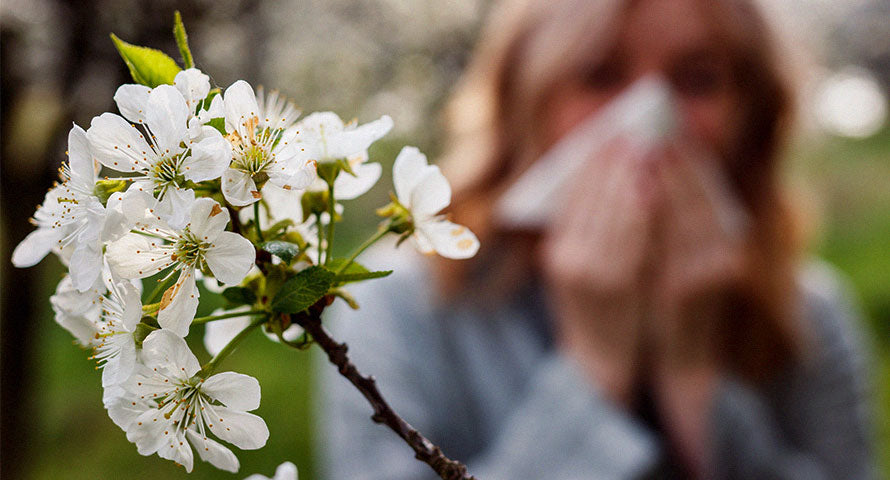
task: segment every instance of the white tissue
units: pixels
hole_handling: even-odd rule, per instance
[[[495,212],[498,221],[503,225],[516,228],[537,228],[545,226],[561,204],[568,187],[587,161],[612,140],[623,136],[640,156],[660,145],[678,129],[678,115],[669,84],[659,76],[647,76],[637,81],[606,106],[590,115],[534,163],[499,200]]]

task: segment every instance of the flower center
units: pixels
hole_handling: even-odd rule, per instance
[[[168,157],[163,157],[151,167],[150,174],[154,181],[160,188],[164,188],[172,184],[177,185],[185,181],[180,172],[180,162],[182,155],[179,154]]]
[[[174,252],[172,259],[189,266],[193,266],[202,269],[204,261],[204,253],[210,247],[210,243],[201,241],[186,227],[174,245]]]

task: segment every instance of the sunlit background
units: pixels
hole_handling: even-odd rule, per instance
[[[11,250],[32,228],[26,221],[53,180],[64,155],[66,135],[72,121],[86,128],[94,115],[115,110],[112,97],[118,85],[130,79],[108,36],[111,31],[131,43],[154,46],[176,57],[171,28],[174,8],[182,11],[197,64],[222,88],[239,78],[284,92],[306,111],[327,110],[364,122],[389,113],[396,129],[371,149],[371,159],[389,168],[400,146],[414,144],[435,157],[442,147],[441,106],[465,66],[490,2],[481,0],[280,0],[276,1],[198,0],[188,2],[123,0],[90,1],[4,0],[0,5],[0,61],[2,65],[2,266],[2,477],[11,479],[76,478],[185,478],[186,474],[167,460],[140,456],[102,409],[99,375],[67,333],[54,324],[48,300],[64,270],[54,257],[29,270],[13,270],[8,260]],[[890,464],[890,133],[887,96],[890,91],[890,3],[885,0],[798,0],[767,3],[788,29],[788,40],[808,54],[787,60],[805,71],[802,132],[789,153],[788,174],[812,222],[812,250],[844,271],[857,291],[865,319],[862,328],[871,348],[877,434],[885,475]],[[321,408],[312,392],[312,364],[318,357],[278,346],[255,334],[227,361],[225,367],[258,377],[264,393],[259,413],[272,432],[265,449],[239,453],[241,472],[234,476],[197,461],[192,478],[241,478],[256,471],[270,476],[281,461],[296,462],[304,479],[315,478],[312,454],[321,433],[313,429],[313,412]],[[348,211],[338,251],[345,252],[374,225],[373,207],[385,204],[391,183],[385,179]],[[191,345],[201,360],[209,359],[199,341]],[[199,316],[216,307],[203,301]]]

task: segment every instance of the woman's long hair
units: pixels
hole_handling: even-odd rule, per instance
[[[473,60],[448,109],[449,149],[441,164],[454,186],[452,217],[477,232],[483,246],[478,257],[466,262],[438,262],[438,280],[446,296],[484,290],[490,299],[535,274],[533,259],[539,233],[501,230],[493,218],[493,205],[506,188],[542,153],[541,118],[548,96],[560,83],[605,56],[617,37],[625,14],[638,0],[517,0],[504,2],[494,12]],[[800,355],[803,336],[796,312],[795,266],[800,247],[795,234],[797,230],[780,181],[779,154],[788,131],[793,104],[789,76],[780,66],[775,37],[753,0],[701,0],[718,39],[730,52],[743,110],[736,146],[724,154],[725,171],[753,218],[747,245],[747,265],[744,283],[732,294],[726,309],[721,351],[728,368],[753,381],[765,380],[782,365]]]

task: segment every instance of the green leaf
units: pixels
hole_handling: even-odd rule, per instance
[[[371,271],[357,262],[353,261],[346,269],[335,277],[334,282],[337,284],[341,284],[358,281],[385,277],[391,274],[393,270],[381,271]],[[338,271],[347,260],[343,258],[335,258],[328,264],[328,268],[334,271]]]
[[[312,266],[301,271],[284,283],[271,303],[271,309],[276,312],[289,313],[298,313],[313,305],[324,296],[332,285],[335,277],[333,272],[319,266]]]
[[[194,67],[194,61],[188,45],[188,37],[179,11],[178,10],[174,12],[174,27],[173,32],[179,50],[183,60],[183,64],[186,69]]]
[[[391,269],[385,271],[372,271],[364,273],[344,273],[340,274],[335,277],[335,282],[340,284],[371,279],[382,278],[394,273]]]
[[[174,60],[162,52],[152,48],[136,46],[123,41],[112,33],[111,38],[129,70],[135,82],[154,88],[163,84],[172,84],[177,73],[181,70]]]
[[[213,118],[206,124],[214,128],[218,131],[224,136],[226,135],[225,126],[225,118],[220,117],[218,118]]]
[[[283,261],[288,264],[301,253],[301,248],[297,244],[285,241],[276,240],[274,241],[267,241],[260,245],[262,249],[270,253],[279,257]]]
[[[223,291],[222,296],[231,303],[235,305],[253,305],[257,299],[256,295],[250,288],[235,286],[237,287],[229,287]]]

